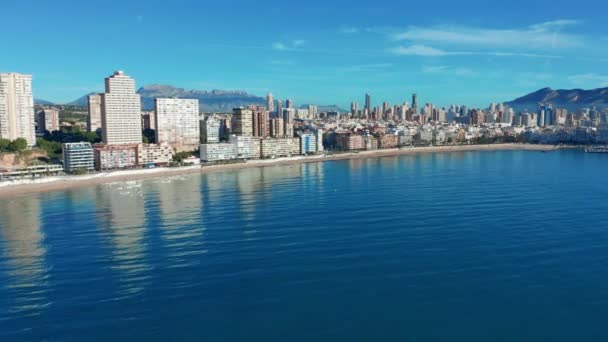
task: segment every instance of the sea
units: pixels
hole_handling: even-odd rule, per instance
[[[576,150],[548,151],[453,152],[295,164],[107,184],[0,199],[0,341],[520,341],[608,341],[608,154],[589,154]]]

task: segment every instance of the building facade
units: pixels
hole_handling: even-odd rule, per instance
[[[219,143],[215,144],[200,144],[200,160],[204,162],[214,162],[228,160],[237,159],[237,152],[234,144],[226,143]]]
[[[300,148],[298,140],[293,138],[267,138],[261,140],[261,154],[262,158],[270,158],[283,157],[300,154],[298,153]]]
[[[26,140],[29,146],[34,146],[36,142],[35,130],[36,124],[35,120],[34,103],[32,92],[32,76],[15,73],[0,73],[0,138],[11,140],[22,138]]]
[[[234,108],[232,116],[232,128],[231,133],[233,134],[245,136],[253,136],[253,112],[251,109],[241,108]]]
[[[87,142],[81,142],[77,143],[63,143],[63,151],[64,171],[68,173],[73,173],[79,170],[93,171],[95,168],[95,162],[93,146]]]
[[[173,161],[173,157],[175,153],[173,148],[169,144],[165,143],[158,144],[140,144],[138,147],[138,153],[137,158],[138,164],[143,165],[148,165],[152,164],[157,165],[165,165],[170,163]]]
[[[107,170],[133,168],[138,165],[138,144],[107,145],[101,144],[95,144],[94,147],[95,170]]]
[[[102,129],[101,106],[101,95],[97,94],[92,94],[87,97],[88,110],[87,121],[87,131],[92,132],[96,132]]]
[[[57,109],[49,108],[45,108],[37,113],[36,120],[38,133],[43,134],[47,131],[50,132],[56,131],[60,129],[59,122],[59,112]]]
[[[256,159],[260,158],[261,154],[261,147],[260,138],[256,137],[243,136],[231,135],[229,139],[230,144],[234,144],[238,160],[239,159]]]
[[[222,127],[222,120],[212,116],[210,116],[203,120],[200,124],[201,132],[200,134],[202,143],[212,144],[213,143],[219,143],[221,135]]]
[[[300,154],[306,155],[307,154],[312,154],[317,153],[317,138],[315,134],[313,133],[300,133],[299,135],[300,149]]]
[[[199,104],[198,100],[194,99],[156,98],[155,103],[156,143],[166,143],[175,147],[179,150],[195,150],[200,143],[200,137]]]
[[[101,94],[101,105],[102,129],[103,143],[107,145],[134,144],[142,143],[141,101],[140,103],[140,96],[136,92],[134,79],[126,75],[121,71],[116,71],[113,75],[105,78],[105,93]]]

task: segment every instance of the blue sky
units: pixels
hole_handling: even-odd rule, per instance
[[[364,93],[369,92],[375,105],[384,100],[398,104],[409,99],[412,92],[418,93],[421,102],[432,102],[439,105],[462,104],[485,107],[489,102],[507,101],[546,86],[557,88],[592,88],[608,86],[608,29],[605,22],[608,5],[600,1],[506,1],[499,3],[475,0],[457,1],[317,1],[235,1],[153,0],[91,1],[0,0],[3,46],[11,47],[0,53],[0,70],[33,74],[35,97],[59,102],[70,101],[88,92],[102,90],[104,77],[119,69],[134,77],[139,86],[156,83],[199,89],[237,89],[260,95],[272,92],[276,98],[292,98],[298,103],[337,104],[347,107],[351,100],[363,103]]]

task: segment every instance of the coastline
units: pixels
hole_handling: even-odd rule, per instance
[[[64,190],[73,188],[93,186],[99,184],[150,179],[181,175],[198,173],[202,174],[258,167],[320,162],[353,159],[358,159],[421,154],[484,151],[512,151],[516,150],[529,151],[552,151],[561,148],[553,145],[511,144],[491,144],[489,145],[465,145],[401,148],[343,153],[331,155],[306,156],[261,160],[252,160],[239,163],[204,166],[199,165],[186,167],[128,170],[109,172],[80,176],[64,176],[12,181],[0,183],[0,198],[44,192]]]

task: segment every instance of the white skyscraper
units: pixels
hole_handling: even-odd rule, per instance
[[[199,104],[198,100],[194,99],[158,98],[155,102],[156,138],[156,143],[165,143],[186,149],[197,149],[200,142],[200,133]]]
[[[112,76],[105,78],[105,93],[101,94],[102,131],[103,135],[103,142],[108,145],[133,144],[138,144],[142,142],[141,106],[140,97],[135,90],[135,80],[127,76],[121,71],[117,71]]]
[[[32,90],[32,76],[14,73],[0,73],[0,138],[12,140],[19,138],[24,138],[30,147],[36,144],[35,132],[35,117]]]
[[[270,93],[268,93],[266,97],[267,105],[266,104],[267,110],[267,111],[271,113],[274,112],[274,99],[272,94]]]

